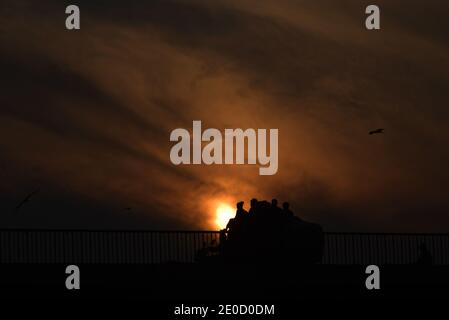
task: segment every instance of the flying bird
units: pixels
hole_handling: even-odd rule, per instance
[[[382,128],[378,128],[380,129],[373,130],[369,132],[369,135],[376,134],[378,134],[383,133],[384,129]]]
[[[33,196],[39,192],[39,190],[36,190],[26,196],[20,203],[16,206],[15,211],[16,212],[24,205],[28,202],[29,202],[32,196]]]

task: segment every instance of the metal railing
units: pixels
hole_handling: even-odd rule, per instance
[[[195,262],[195,256],[199,250],[217,245],[219,241],[219,231],[125,231],[109,230],[105,231],[91,230],[0,230],[0,263],[58,263],[99,264],[104,263],[131,264],[190,263]],[[375,233],[326,233],[322,263],[339,265],[362,264],[409,264],[414,262],[419,258],[419,246],[424,243],[433,257],[436,265],[449,265],[449,234],[397,234]]]
[[[356,264],[360,264],[364,265],[373,263],[378,265],[393,264],[411,264],[416,262],[420,255],[420,246],[424,243],[434,260],[434,265],[449,265],[449,234],[426,234],[386,233],[326,233],[324,250],[322,264],[335,264],[339,265]]]

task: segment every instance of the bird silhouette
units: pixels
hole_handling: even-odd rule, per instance
[[[382,128],[378,128],[380,129],[373,130],[369,132],[369,135],[376,134],[378,134],[383,133],[384,129]]]
[[[16,212],[24,205],[28,202],[30,201],[31,197],[38,193],[39,191],[38,189],[29,194],[16,206],[15,211]]]
[[[132,208],[131,207],[127,207],[122,210],[124,211],[132,211]]]

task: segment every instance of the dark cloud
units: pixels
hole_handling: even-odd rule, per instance
[[[64,29],[64,2],[5,1],[1,4],[0,17],[0,84],[2,88],[0,117],[2,185],[2,212],[7,212],[19,196],[38,185],[47,189],[39,204],[27,210],[35,212],[14,221],[15,225],[63,227],[124,226],[211,228],[213,219],[213,206],[218,201],[233,202],[251,197],[289,199],[293,207],[308,219],[320,222],[329,230],[448,231],[449,175],[447,171],[449,130],[446,123],[448,117],[449,55],[445,3],[435,0],[424,3],[412,0],[405,9],[400,1],[379,1],[382,11],[382,31],[368,33],[364,28],[364,4],[357,1],[323,1],[306,3],[294,1],[146,1],[110,1],[79,1],[82,17],[81,31],[71,32]],[[173,128],[190,126],[198,118],[207,127],[280,128],[280,161],[278,174],[270,177],[259,177],[257,168],[246,166],[174,166],[169,161],[169,134]],[[116,209],[130,206],[138,208],[133,218],[124,218]],[[368,130],[385,126],[386,134],[374,137],[367,135]]]

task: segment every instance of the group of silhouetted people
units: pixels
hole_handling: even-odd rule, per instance
[[[270,202],[263,200],[251,199],[249,211],[245,210],[243,201],[238,202],[236,206],[236,214],[234,218],[230,219],[225,229],[221,230],[219,247],[223,256],[230,257],[241,260],[255,260],[264,258],[266,260],[275,261],[279,259],[281,255],[287,256],[294,252],[294,255],[303,257],[312,256],[305,251],[315,251],[317,257],[321,255],[322,239],[322,230],[318,225],[306,222],[295,216],[291,210],[288,202],[283,203],[282,208],[278,206],[278,202],[275,198]]]
[[[250,203],[250,207],[249,211],[244,209],[244,201],[238,202],[236,206],[237,208],[235,217],[229,220],[225,230],[229,235],[231,239],[234,234],[245,231],[251,224],[261,227],[268,223],[271,228],[274,224],[278,224],[281,222],[286,222],[291,219],[295,218],[299,221],[302,221],[298,218],[294,216],[293,212],[290,210],[290,206],[288,202],[284,202],[281,209],[278,205],[277,199],[272,199],[271,204],[266,201],[258,201],[257,199],[253,198]]]

